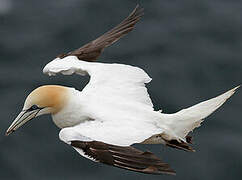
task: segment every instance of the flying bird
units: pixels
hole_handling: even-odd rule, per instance
[[[39,87],[31,92],[27,97],[22,110],[5,133],[8,135],[13,132],[27,122],[36,117],[45,114],[51,114],[53,121],[60,129],[59,138],[72,147],[81,155],[93,161],[137,172],[152,174],[175,174],[175,171],[166,163],[150,152],[143,152],[131,146],[136,143],[145,144],[161,144],[187,151],[194,151],[190,144],[192,139],[189,133],[199,126],[203,120],[221,106],[228,98],[232,96],[238,87],[231,89],[223,94],[172,114],[167,114],[154,110],[152,102],[145,86],[151,79],[145,71],[137,67],[121,64],[112,64],[95,62],[106,47],[111,45],[132,30],[143,14],[143,9],[137,6],[132,13],[118,25],[103,35],[78,49],[70,52],[59,55],[44,67],[43,72],[49,75],[55,75],[59,73],[66,75],[71,75],[75,73],[81,75],[89,75],[91,79],[81,92],[73,88],[55,85],[47,85]]]

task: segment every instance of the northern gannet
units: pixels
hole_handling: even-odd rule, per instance
[[[139,68],[128,65],[100,63],[94,62],[99,56],[105,47],[110,45],[132,30],[143,14],[143,10],[137,6],[131,14],[123,21],[118,25],[103,35],[78,49],[68,53],[60,55],[44,67],[43,72],[49,75],[54,75],[60,73],[66,75],[70,75],[75,73],[81,75],[90,75],[90,81],[81,92],[73,88],[54,85],[47,85],[39,87],[30,93],[26,99],[24,104],[23,109],[5,133],[8,135],[30,120],[38,116],[45,114],[51,114],[53,121],[61,130],[59,134],[60,139],[71,146],[81,155],[91,160],[113,166],[139,172],[153,174],[175,174],[175,171],[171,169],[169,165],[161,160],[151,152],[143,152],[131,146],[136,143],[151,144],[161,144],[188,151],[194,151],[190,144],[192,139],[188,134],[195,128],[200,126],[201,122],[223,104],[232,95],[238,87],[232,89],[223,94],[172,114],[167,114],[154,110],[152,102],[145,86],[151,79],[146,72]]]

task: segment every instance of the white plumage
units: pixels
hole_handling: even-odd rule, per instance
[[[82,75],[87,73],[91,76],[90,81],[87,85],[81,92],[76,92],[78,90],[70,89],[73,98],[70,104],[73,113],[73,104],[80,104],[75,106],[77,112],[87,119],[80,118],[78,114],[76,119],[83,119],[83,123],[79,124],[74,127],[63,129],[61,134],[68,133],[70,130],[72,136],[73,132],[74,131],[92,139],[95,140],[117,145],[130,145],[134,143],[139,143],[143,141],[156,133],[160,133],[162,129],[158,128],[155,123],[155,119],[159,121],[160,113],[153,111],[153,106],[145,86],[151,79],[142,69],[128,65],[116,64],[93,63],[81,61],[73,56],[69,56],[62,60],[56,59],[45,66],[43,72],[52,75],[57,73],[68,74],[76,73]],[[53,117],[55,120],[55,116],[64,117],[64,109]]]
[[[150,152],[143,152],[130,146],[135,143],[156,144],[163,144],[188,151],[194,151],[189,145],[191,138],[188,133],[200,125],[203,120],[223,104],[235,91],[237,87],[219,96],[182,110],[172,114],[166,114],[159,111],[154,111],[152,102],[144,85],[152,80],[142,69],[128,65],[118,64],[97,63],[95,62],[106,47],[111,45],[132,30],[143,14],[143,9],[137,6],[128,17],[112,29],[96,39],[81,47],[73,51],[59,55],[56,59],[47,64],[43,70],[44,73],[50,75],[61,73],[65,75],[70,75],[74,73],[81,75],[90,75],[90,81],[82,91],[62,86],[50,85],[40,87],[31,92],[26,99],[23,109],[7,130],[6,134],[8,135],[30,120],[37,116],[44,114],[51,114],[54,122],[61,130],[59,134],[59,138],[66,143],[70,145],[81,155],[91,160],[121,168],[143,173],[158,174],[164,173],[169,174],[175,174],[175,172],[164,162]]]
[[[153,106],[145,85],[152,80],[142,69],[128,65],[116,64],[111,64],[87,62],[78,60],[75,56],[69,56],[63,59],[56,59],[46,65],[43,72],[52,75],[59,73],[66,75],[70,75],[76,73],[81,75],[90,74],[90,81],[84,89],[80,92],[74,89],[70,90],[73,98],[70,104],[73,113],[75,111],[83,117],[81,118],[77,114],[75,118],[72,114],[72,119],[78,118],[74,122],[79,120],[81,123],[62,129],[60,133],[60,137],[63,141],[68,142],[85,138],[89,138],[94,140],[116,145],[125,146],[131,145],[135,143],[141,143],[146,140],[155,135],[162,135],[159,140],[155,139],[156,143],[164,143],[163,139],[169,140],[173,139],[186,142],[185,138],[190,131],[199,126],[203,119],[209,115],[224,103],[234,92],[235,88],[217,97],[201,103],[173,114],[165,114],[153,110]],[[67,112],[63,110],[53,117],[55,121],[55,116],[64,117]],[[66,122],[66,118],[62,120]]]

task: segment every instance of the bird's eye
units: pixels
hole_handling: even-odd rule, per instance
[[[37,105],[34,105],[32,106],[27,110],[31,111],[35,110],[40,109]]]

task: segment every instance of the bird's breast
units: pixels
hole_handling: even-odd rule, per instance
[[[70,97],[69,101],[65,107],[60,111],[58,113],[52,114],[52,118],[55,124],[60,128],[70,127],[90,120],[89,115],[88,117],[86,112],[85,114],[84,107],[82,104],[80,99],[79,98],[78,93],[76,96],[75,94]]]
[[[82,115],[76,116],[72,114],[54,114],[56,115],[52,115],[53,122],[54,122],[56,126],[60,128],[71,127],[84,122],[90,120],[90,118],[86,116],[80,116]]]

